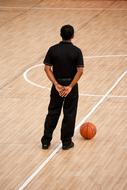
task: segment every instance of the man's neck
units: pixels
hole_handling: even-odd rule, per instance
[[[63,40],[61,41],[70,43],[72,41],[70,40]]]

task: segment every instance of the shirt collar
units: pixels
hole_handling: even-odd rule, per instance
[[[59,43],[64,44],[72,44],[72,42],[70,41],[62,41]]]

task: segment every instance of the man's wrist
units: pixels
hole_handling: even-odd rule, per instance
[[[53,83],[55,86],[59,84],[57,83],[59,82],[55,81]]]
[[[72,88],[73,88],[73,84],[68,85]]]

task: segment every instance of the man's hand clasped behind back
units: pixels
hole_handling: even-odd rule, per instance
[[[61,97],[65,97],[71,92],[72,88],[70,85],[66,86],[63,86],[57,83],[56,85],[55,83],[55,87]]]

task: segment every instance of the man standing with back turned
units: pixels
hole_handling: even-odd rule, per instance
[[[77,83],[83,73],[83,68],[84,66],[82,53],[80,49],[72,44],[71,40],[73,39],[74,35],[74,28],[70,25],[63,25],[60,31],[60,34],[62,38],[61,42],[49,48],[44,60],[45,67],[44,69],[47,75],[47,76],[52,83],[53,84],[51,90],[49,107],[48,108],[48,113],[45,120],[44,129],[44,134],[42,138],[41,137],[42,147],[44,149],[48,149],[50,145],[52,138],[54,129],[55,129],[61,112],[62,106],[64,115],[61,128],[61,133],[62,149],[65,150],[74,147],[74,142],[73,144],[72,138],[74,134],[76,115],[77,111],[78,97],[78,85]]]

